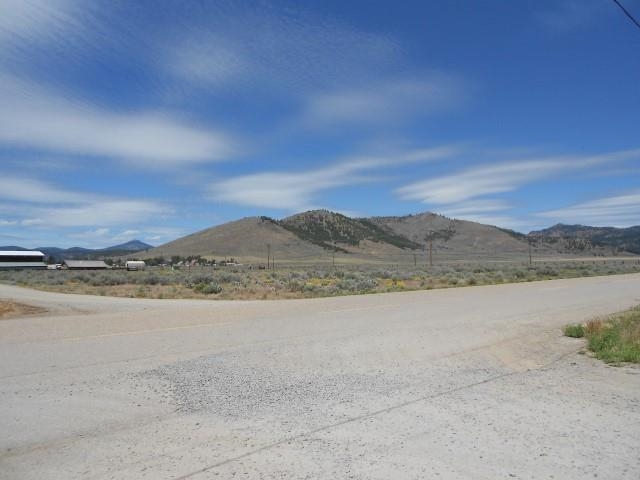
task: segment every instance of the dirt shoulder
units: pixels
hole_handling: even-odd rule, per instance
[[[0,320],[45,313],[46,309],[39,307],[16,302],[12,300],[0,300]]]

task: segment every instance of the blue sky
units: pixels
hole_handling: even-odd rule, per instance
[[[621,227],[640,224],[640,32],[610,0],[362,1],[150,1],[0,0],[0,245],[102,247],[136,238],[156,245],[208,227],[247,216],[264,215],[280,218],[308,209],[325,208],[354,216],[397,215],[429,211],[527,232],[559,222]],[[627,9],[640,17],[640,0],[622,0]]]

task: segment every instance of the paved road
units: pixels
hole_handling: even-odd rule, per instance
[[[121,299],[53,294],[0,285],[0,296],[47,307],[49,314],[0,321],[0,479],[209,479],[213,478],[498,479],[503,478],[640,479],[640,369],[633,367],[612,368],[578,352],[582,341],[561,337],[560,326],[640,304],[640,275],[617,276],[367,296],[267,302],[219,302]]]

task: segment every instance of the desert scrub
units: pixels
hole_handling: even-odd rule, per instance
[[[614,363],[629,362],[640,363],[640,305],[630,310],[612,316],[598,323],[595,323],[589,326],[590,333],[587,335],[588,343],[588,348],[594,353],[596,357],[608,363]]]
[[[587,340],[587,347],[597,358],[606,362],[616,364],[626,362],[640,363],[640,305],[633,309],[600,319],[591,320],[585,325],[578,324],[565,326],[564,331],[565,336],[580,338],[584,336]]]
[[[218,294],[222,292],[223,288],[218,284],[214,282],[210,282],[208,283],[199,283],[194,286],[194,291],[207,295],[214,294]]]
[[[564,335],[568,337],[576,338],[580,338],[584,337],[585,332],[584,327],[580,324],[572,324],[570,325],[566,325],[563,330]]]

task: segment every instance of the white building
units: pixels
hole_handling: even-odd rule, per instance
[[[44,253],[37,251],[12,251],[0,251],[0,269],[46,269],[47,266],[44,262]]]

